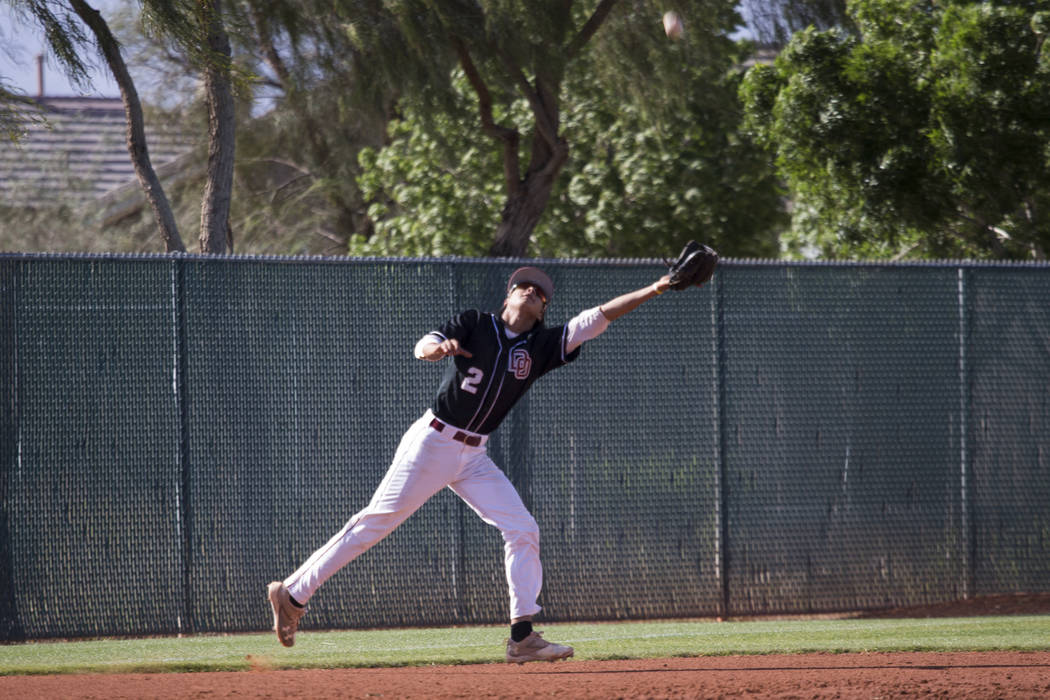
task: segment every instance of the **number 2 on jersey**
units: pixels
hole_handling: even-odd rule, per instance
[[[476,394],[485,372],[479,368],[473,367],[468,370],[467,375],[468,375],[461,383],[460,388],[465,391],[472,394]]]

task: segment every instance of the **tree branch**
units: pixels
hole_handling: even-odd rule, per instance
[[[274,72],[278,80],[287,92],[287,86],[291,81],[290,74],[283,60],[277,51],[273,41],[272,33],[269,23],[259,9],[253,5],[249,12],[265,60]]]
[[[452,37],[452,41],[466,76],[477,96],[479,113],[484,132],[503,144],[504,177],[506,190],[510,194],[516,192],[521,186],[518,148],[520,136],[516,129],[496,124],[493,118],[491,94],[487,87],[462,40],[457,37]]]
[[[539,92],[528,80],[519,66],[498,46],[493,46],[492,50],[497,53],[508,74],[517,86],[520,93],[526,98],[535,117],[537,129],[552,150],[556,149],[558,141],[557,126],[552,119],[540,97]]]
[[[579,32],[568,45],[564,53],[566,62],[573,60],[590,40],[607,18],[611,10],[618,0],[602,0]]]
[[[974,216],[968,214],[960,207],[957,211],[959,218],[978,227],[980,231],[988,233],[984,238],[988,246],[995,252],[998,257],[1002,257],[1006,254],[1002,241],[1011,239],[1009,233]]]

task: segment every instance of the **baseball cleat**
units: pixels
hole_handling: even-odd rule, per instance
[[[573,656],[574,652],[572,647],[549,642],[543,639],[541,633],[533,631],[530,635],[520,642],[515,642],[511,639],[507,639],[506,659],[507,663],[515,663],[522,664],[529,661],[555,661]]]
[[[292,604],[290,595],[283,582],[276,581],[269,584],[267,589],[269,601],[273,610],[274,618],[274,625],[273,629],[276,633],[281,644],[287,647],[292,647],[300,619],[306,613],[306,608],[301,608]]]

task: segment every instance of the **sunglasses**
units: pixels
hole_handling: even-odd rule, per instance
[[[512,287],[510,291],[512,292],[519,288],[524,289],[532,288],[537,295],[541,300],[545,307],[548,303],[548,299],[546,295],[537,284],[530,282],[519,282]]]

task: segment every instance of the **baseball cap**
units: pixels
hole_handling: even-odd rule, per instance
[[[549,302],[553,296],[554,286],[550,277],[540,269],[535,267],[521,267],[513,272],[508,282],[507,289],[508,294],[515,285],[523,283],[531,283],[541,290]]]

